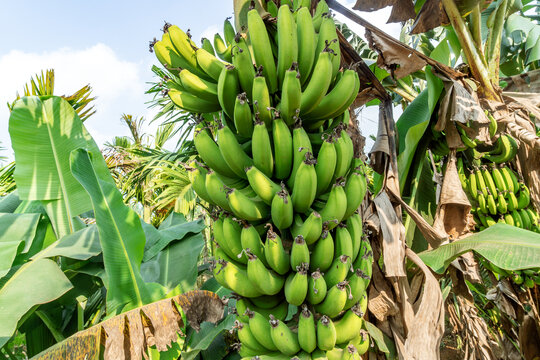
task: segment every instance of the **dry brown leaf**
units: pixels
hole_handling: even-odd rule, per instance
[[[457,170],[456,163],[456,152],[454,148],[450,153],[448,160],[439,202],[437,209],[433,227],[441,231],[446,232],[449,236],[449,240],[457,239],[470,231],[471,223],[470,211],[471,205],[462,187]]]
[[[415,17],[414,5],[412,1],[408,0],[357,0],[356,4],[353,7],[353,9],[361,11],[367,11],[369,12],[378,10],[388,6],[392,6],[392,12],[387,22],[389,23],[396,22],[402,22],[406,21]]]
[[[439,353],[440,345],[444,332],[444,304],[438,280],[433,275],[431,271],[411,249],[406,249],[406,256],[424,273],[424,286],[422,294],[414,304],[415,311],[413,319],[408,325],[410,330],[404,343],[404,347],[410,359],[422,360],[425,359],[439,359],[440,355]]]
[[[382,248],[384,263],[384,270],[386,277],[405,277],[406,273],[404,269],[405,251],[405,246],[403,238],[404,232],[404,227],[400,220],[397,216],[394,208],[385,190],[381,191],[373,200],[375,204],[381,227],[382,233]]]
[[[390,316],[396,315],[399,311],[399,308],[393,300],[385,291],[378,292],[378,290],[374,287],[370,287],[368,306],[370,313],[372,313],[378,321],[385,321]]]
[[[168,349],[172,342],[177,340],[177,333],[181,331],[184,325],[176,306],[180,306],[188,318],[193,310],[197,309],[197,315],[190,322],[197,326],[203,321],[218,322],[223,316],[224,304],[216,294],[205,290],[196,290],[171,298],[162,300],[140,307],[106,320],[92,327],[77,333],[32,358],[38,360],[61,359],[86,360],[100,359],[100,344],[104,349],[103,358],[107,360],[111,359],[118,360],[147,358],[145,351],[146,346],[156,346],[158,350],[163,351]]]
[[[505,92],[526,93],[536,94],[536,95],[540,94],[540,69],[529,71],[529,72],[505,78],[500,79],[508,84],[504,89]],[[539,106],[538,102],[536,106]]]
[[[426,32],[435,28],[443,24],[449,23],[449,19],[444,10],[442,4],[440,0],[427,0],[422,7],[417,16],[414,24],[411,30],[411,34],[418,34]]]
[[[521,349],[526,360],[534,360],[540,358],[540,325],[536,323],[535,319],[531,315],[526,315],[519,329],[519,338]]]
[[[426,66],[427,62],[422,59],[413,49],[409,49],[405,46],[400,46],[398,41],[394,39],[386,37],[366,29],[366,36],[370,47],[379,54],[377,65],[382,68],[387,70],[395,77],[399,79],[419,70]]]

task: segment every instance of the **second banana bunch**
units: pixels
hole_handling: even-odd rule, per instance
[[[312,14],[310,0],[266,1],[264,19],[255,8],[247,12],[247,28],[238,34],[228,19],[224,23],[224,39],[217,33],[213,42],[203,38],[200,48],[177,26],[166,26],[162,39],[153,45],[154,52],[169,74],[164,81],[165,92],[174,105],[194,115],[198,122],[194,138],[197,156],[188,168],[193,189],[213,210],[213,272],[217,282],[236,293],[238,351],[242,357],[250,359],[357,359],[368,350],[370,342],[363,319],[367,309],[367,290],[371,277],[373,254],[365,234],[359,209],[367,192],[365,164],[354,156],[353,142],[347,131],[350,118],[349,108],[356,98],[361,84],[355,70],[341,68],[341,55],[335,23],[324,0],[319,2]]]

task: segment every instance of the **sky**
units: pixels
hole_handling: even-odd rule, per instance
[[[215,32],[222,32],[223,19],[233,15],[232,0],[210,0],[198,1],[182,0],[153,2],[140,0],[95,0],[90,2],[78,0],[50,0],[46,2],[33,0],[3,2],[0,14],[0,134],[0,155],[13,159],[8,130],[9,111],[6,104],[13,101],[17,92],[21,93],[24,86],[32,76],[46,69],[55,68],[55,95],[71,94],[88,83],[92,87],[97,113],[84,123],[100,147],[115,136],[128,135],[128,131],[120,119],[123,113],[146,117],[148,123],[155,114],[155,110],[147,108],[152,96],[144,93],[155,79],[150,69],[153,64],[159,65],[154,55],[148,51],[148,44],[154,37],[161,38],[161,29],[165,21],[189,30],[197,43],[201,37],[213,38]],[[385,24],[390,11],[386,8],[375,13],[359,14],[397,38],[400,28],[399,24]],[[360,127],[364,135],[376,134],[378,117],[376,107],[361,111]],[[364,29],[347,21],[348,25],[363,37]],[[352,8],[354,0],[341,0],[342,4]],[[154,132],[157,122],[147,128],[150,133]],[[346,20],[338,14],[336,18],[342,21]]]

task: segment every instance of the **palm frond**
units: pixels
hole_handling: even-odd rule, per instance
[[[0,196],[4,196],[10,193],[16,189],[16,184],[13,176],[15,168],[15,162],[12,162],[0,168]]]
[[[55,75],[54,69],[49,69],[44,72],[42,69],[41,74],[35,74],[35,76],[31,78],[29,83],[25,84],[23,91],[23,96],[50,96],[54,95]],[[96,112],[92,103],[96,98],[91,96],[92,89],[90,85],[86,85],[71,95],[61,95],[73,108],[77,113],[83,122],[86,120]],[[15,102],[21,98],[20,94],[17,91],[15,100],[7,105],[11,112]]]

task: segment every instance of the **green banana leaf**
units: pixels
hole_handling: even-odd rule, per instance
[[[16,101],[11,113],[9,123],[9,130],[17,164],[14,175],[18,190],[19,197],[23,200],[39,200],[44,201],[44,205],[59,237],[77,230],[72,219],[84,212],[91,209],[91,204],[88,196],[81,185],[76,181],[70,171],[69,155],[72,150],[85,147],[96,154],[100,154],[98,147],[86,130],[77,114],[66,100],[56,96],[45,97],[27,96]],[[95,156],[92,161],[97,173],[102,180],[110,183],[114,182],[101,156]]]
[[[86,260],[101,253],[101,246],[99,240],[98,230],[97,226],[94,224],[83,229],[68,235],[58,240],[34,256],[33,259],[46,258],[61,256],[78,260]]]
[[[182,353],[182,360],[194,360],[200,352],[208,349],[224,330],[230,330],[232,327],[236,318],[236,315],[227,315],[216,327],[214,324],[207,322],[202,323],[199,332],[195,332],[192,328],[189,332],[186,341],[187,350]]]
[[[37,259],[39,260],[29,262],[19,268],[7,282],[0,289],[0,349],[10,339],[17,328],[18,321],[30,310],[36,305],[48,303],[60,297],[72,288],[72,285],[54,261],[47,259]]]
[[[515,13],[508,18],[505,25],[505,30],[508,37],[515,31],[522,32],[526,39],[521,45],[526,54],[526,59],[525,63],[529,64],[534,61],[540,60],[540,25],[539,25],[527,17]]]
[[[125,305],[130,308],[141,306],[152,301],[152,291],[143,281],[140,272],[140,268],[146,239],[138,215],[130,208],[124,204],[122,196],[115,185],[101,179],[94,166],[92,160],[93,154],[83,149],[76,149],[71,154],[71,170],[74,176],[89,194],[94,210],[105,267],[108,278],[107,307],[107,314],[117,314]],[[97,156],[102,157],[99,152]]]
[[[141,273],[145,282],[155,282],[160,284],[167,288],[167,292],[172,290],[179,285],[181,292],[186,292],[195,288],[198,272],[197,265],[201,251],[204,245],[204,240],[201,233],[197,233],[172,242],[164,249],[151,259],[142,263],[141,268]]]
[[[7,195],[0,198],[0,212],[3,213],[10,213],[14,212],[17,207],[21,204],[21,200],[19,198],[17,189],[11,193]]]
[[[482,231],[464,239],[448,244],[442,246],[436,249],[420,253],[419,255],[423,262],[436,272],[442,274],[453,260],[466,252],[473,251],[480,255],[498,267],[510,271],[533,268],[540,268],[540,234],[505,224],[498,223]]]
[[[17,254],[23,249],[26,243],[31,243],[35,235],[40,218],[40,214],[20,214],[0,213],[0,278],[6,275],[9,271]]]
[[[396,128],[398,135],[399,142],[398,157],[398,167],[400,183],[400,190],[403,192],[418,145],[430,123],[430,119],[443,89],[442,81],[433,75],[430,69],[426,69],[427,88],[407,107],[396,123]]]

